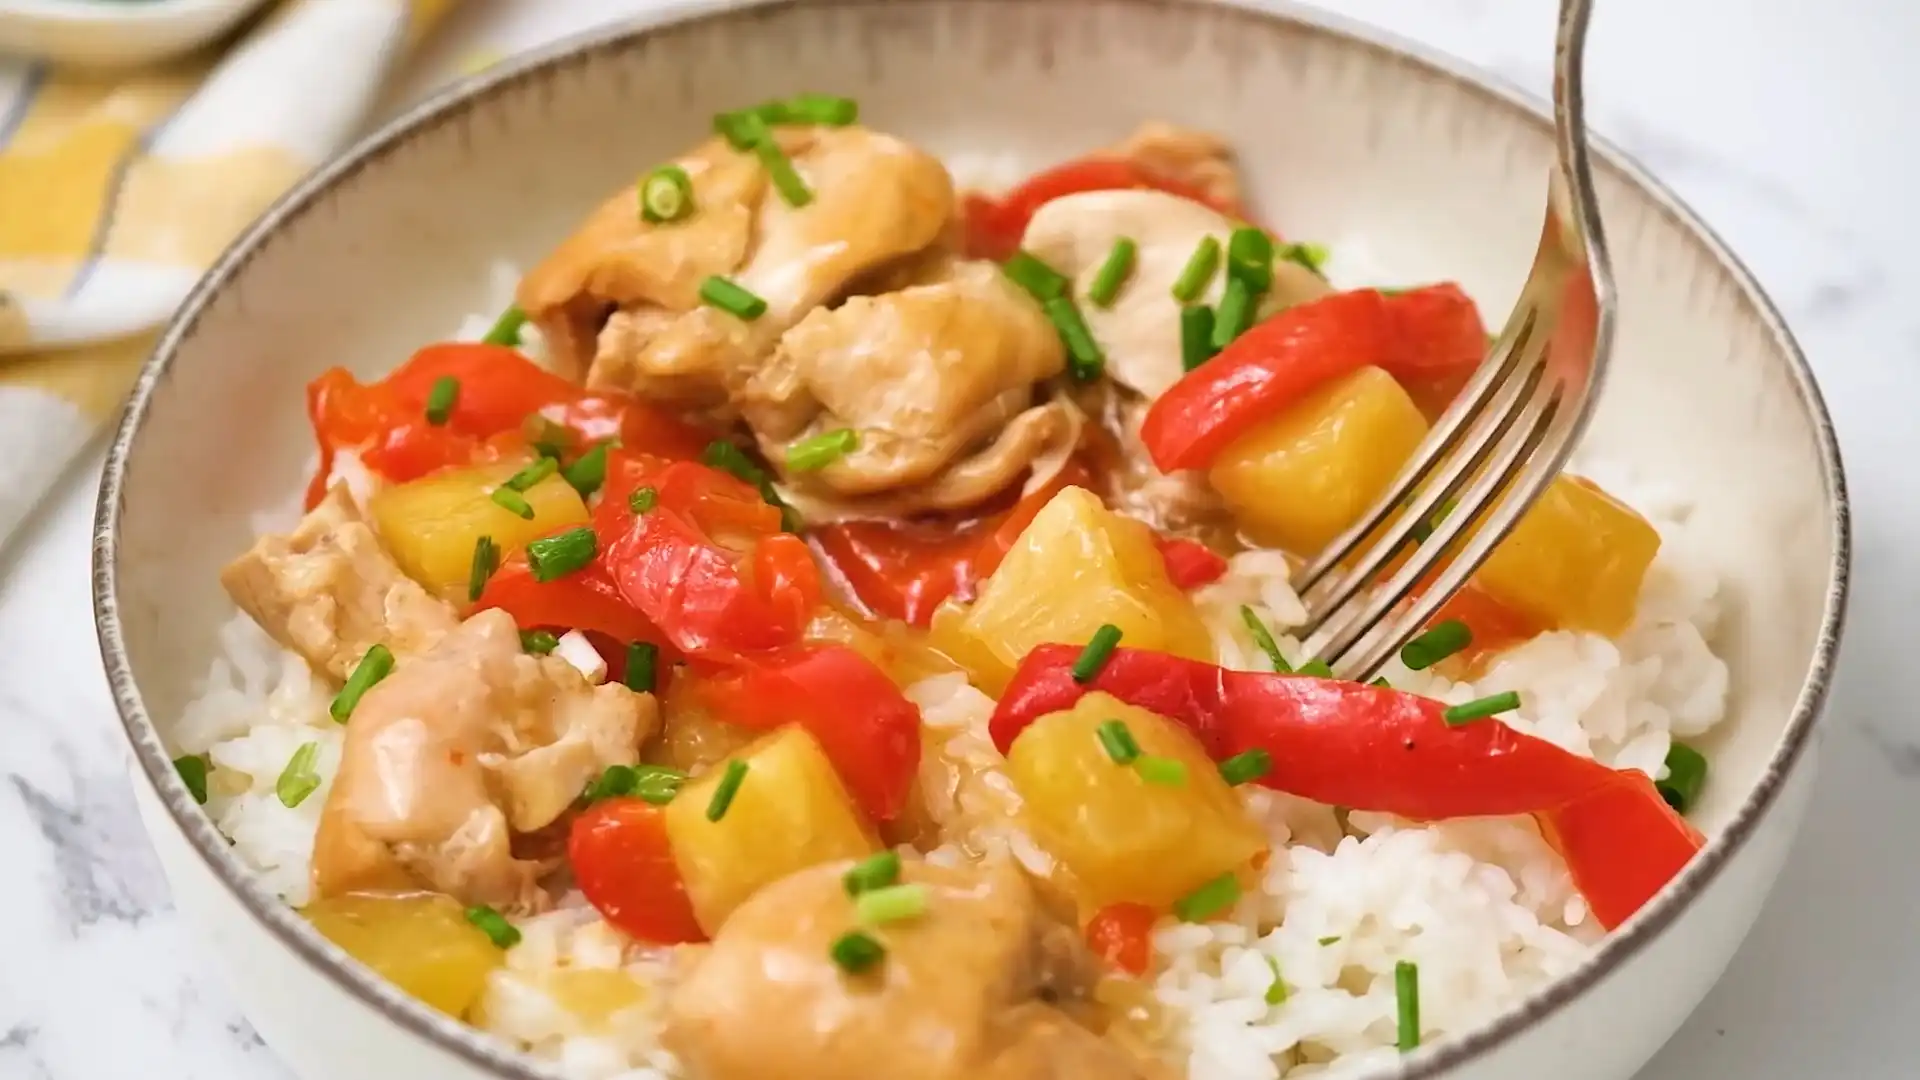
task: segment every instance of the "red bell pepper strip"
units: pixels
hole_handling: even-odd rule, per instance
[[[736,659],[711,672],[702,669],[698,690],[701,699],[717,716],[743,727],[766,730],[795,722],[815,737],[851,795],[874,821],[894,821],[904,810],[917,773],[921,752],[920,713],[884,672],[860,654],[847,646],[804,644]]]
[[[1169,579],[1176,588],[1189,591],[1218,580],[1227,572],[1228,565],[1225,559],[1201,543],[1189,539],[1156,535],[1155,541],[1165,563]]]
[[[1115,903],[1099,910],[1086,926],[1084,934],[1089,950],[1123,973],[1137,977],[1144,975],[1150,966],[1152,954],[1151,932],[1157,917],[1153,909],[1144,905],[1132,903]]]
[[[1487,331],[1475,304],[1456,284],[1449,282],[1385,295],[1388,351],[1379,365],[1393,375],[1431,421],[1443,413],[1485,359],[1489,350]]]
[[[659,807],[637,798],[612,798],[593,804],[572,821],[568,839],[568,861],[586,899],[611,923],[636,938],[661,944],[675,944],[707,940],[695,917],[674,857]]]
[[[1032,216],[1043,204],[1065,196],[1090,191],[1136,189],[1159,190],[1201,202],[1237,220],[1245,220],[1243,208],[1211,199],[1194,186],[1149,170],[1123,157],[1096,155],[1058,165],[1033,176],[997,198],[970,193],[964,200],[965,247],[970,257],[1004,259],[1016,251]]]
[[[1629,916],[1681,869],[1703,841],[1638,774],[1617,771],[1490,719],[1450,727],[1443,718],[1444,704],[1415,695],[1343,681],[1239,671],[1142,650],[1116,649],[1089,683],[1076,682],[1071,673],[1080,648],[1048,644],[1030,653],[1001,698],[989,728],[1002,753],[1029,723],[1068,707],[1088,692],[1101,691],[1184,725],[1217,761],[1254,748],[1268,752],[1273,766],[1258,783],[1310,800],[1423,820],[1532,813],[1562,854],[1597,918],[1610,929]]]
[[[645,641],[661,646],[667,643],[662,631],[626,600],[598,560],[580,571],[544,582],[534,579],[523,551],[512,555],[489,580],[474,610],[501,609],[512,615],[520,629],[576,629],[626,643]]]

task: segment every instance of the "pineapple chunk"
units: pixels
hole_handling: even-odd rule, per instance
[[[383,541],[406,574],[445,599],[465,601],[477,540],[489,535],[503,555],[535,539],[588,520],[588,511],[575,489],[556,473],[529,488],[523,495],[535,516],[526,520],[492,501],[492,491],[522,468],[526,462],[506,462],[473,468],[446,471],[379,490],[369,500],[369,512]]]
[[[1199,886],[1223,874],[1245,872],[1268,846],[1264,833],[1247,815],[1240,801],[1198,742],[1177,724],[1100,692],[1084,696],[1071,709],[1042,717],[1021,733],[1010,748],[1005,768],[1024,801],[1026,819],[1037,840],[1070,871],[1079,900],[1087,911],[1123,901],[1164,909]],[[1104,722],[1118,719],[1127,727],[1143,756],[1168,759],[1184,766],[1185,778],[1178,785],[1148,781],[1137,764],[1116,764],[1100,740],[1098,730]]]
[[[1301,556],[1312,556],[1363,515],[1394,478],[1428,432],[1428,424],[1413,400],[1389,373],[1369,366],[1318,388],[1280,414],[1226,447],[1210,467],[1209,479],[1248,536],[1260,544],[1279,547]]]
[[[490,973],[502,964],[503,952],[481,931],[469,923],[460,904],[445,895],[420,893],[404,895],[347,894],[316,901],[301,912],[322,935],[407,993],[458,1019],[479,1001]]]
[[[1660,534],[1644,518],[1584,478],[1564,475],[1556,479],[1479,569],[1474,580],[1490,595],[1542,625],[1616,636],[1631,625],[1644,577],[1660,547]]]
[[[877,841],[815,739],[801,727],[789,726],[753,744],[731,760],[746,763],[747,770],[719,822],[709,820],[709,807],[729,768],[720,764],[684,786],[664,811],[664,824],[697,921],[709,935],[717,933],[729,914],[760,888],[801,869],[837,859],[865,857],[878,849]]]
[[[1168,580],[1163,560],[1146,526],[1106,508],[1095,495],[1078,487],[1063,488],[1023,531],[996,571],[982,585],[971,607],[945,606],[935,614],[932,643],[968,669],[985,690],[998,694],[1026,653],[1043,643],[1084,644],[1102,624],[1113,624],[1123,632],[1122,644],[1202,660],[1212,660],[1210,637],[1191,599]]]

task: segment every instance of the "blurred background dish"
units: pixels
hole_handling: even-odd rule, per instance
[[[19,53],[58,61],[103,66],[120,66],[156,61],[185,53],[216,38],[262,4],[263,0],[0,0],[0,53]]]

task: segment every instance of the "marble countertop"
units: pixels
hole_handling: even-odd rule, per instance
[[[1903,649],[1920,592],[1920,507],[1902,470],[1919,459],[1920,285],[1920,215],[1908,185],[1920,165],[1920,80],[1909,60],[1920,47],[1920,7],[1875,0],[1815,6],[1792,0],[1602,0],[1590,49],[1590,95],[1597,129],[1639,157],[1725,236],[1771,291],[1810,354],[1839,427],[1856,507],[1856,592],[1811,814],[1778,889],[1726,978],[1641,1079],[1837,1077],[1872,1080],[1920,1075],[1911,1033],[1920,1019],[1920,933],[1904,911],[1920,896],[1920,865],[1904,842],[1920,813],[1920,716],[1903,704]],[[88,536],[99,457],[81,466],[0,563],[0,847],[11,869],[0,895],[0,1078],[34,1080],[163,1076],[175,1080],[287,1080],[290,1075],[253,1033],[177,916],[134,815],[117,725],[97,659],[88,596]],[[1434,45],[1544,94],[1552,4],[1544,0],[1332,0],[1323,5]],[[480,50],[502,52],[571,31],[642,0],[469,0],[424,61],[445,71]]]

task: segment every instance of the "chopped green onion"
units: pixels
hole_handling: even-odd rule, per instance
[[[1003,272],[1020,287],[1042,303],[1065,296],[1068,285],[1068,279],[1039,258],[1024,250],[1018,250],[1002,263]]]
[[[704,280],[699,289],[699,295],[703,301],[712,306],[746,321],[753,321],[765,313],[768,306],[765,300],[724,277],[713,275]]]
[[[858,432],[849,428],[842,428],[809,438],[789,447],[787,454],[788,469],[801,472],[817,471],[824,468],[858,448],[859,440]]]
[[[685,772],[664,766],[643,764],[633,766],[616,764],[610,766],[583,791],[582,799],[589,804],[608,798],[619,797],[636,797],[656,805],[664,805],[670,802],[688,776]]]
[[[1696,803],[1706,780],[1708,764],[1704,756],[1687,744],[1675,740],[1670,745],[1665,761],[1667,778],[1657,782],[1656,787],[1662,797],[1676,812],[1685,813]]]
[[[1455,500],[1447,499],[1436,509],[1430,520],[1418,522],[1410,529],[1410,534],[1416,543],[1423,543],[1429,539],[1445,518],[1456,506]]]
[[[1386,689],[1392,689],[1390,682],[1384,677],[1376,677],[1370,685],[1377,688]]]
[[[1313,659],[1302,665],[1297,669],[1296,674],[1307,677],[1329,679],[1333,677],[1333,672],[1329,664],[1320,659]]]
[[[855,899],[856,916],[861,922],[870,926],[916,918],[924,914],[928,908],[928,892],[925,886],[914,884],[899,884],[861,892]]]
[[[654,169],[639,184],[639,200],[641,215],[646,222],[656,224],[674,222],[691,214],[695,208],[691,181],[685,169],[677,165],[669,164]]]
[[[657,490],[651,486],[646,486],[637,489],[629,495],[628,502],[630,509],[637,514],[643,514],[651,510],[657,502]]]
[[[1148,783],[1164,786],[1183,786],[1187,780],[1187,769],[1183,762],[1170,758],[1147,755],[1138,758],[1134,763],[1134,767],[1139,776]]]
[[[307,742],[298,747],[275,782],[275,792],[280,802],[289,809],[296,808],[317,789],[321,780],[314,768],[319,749],[318,742]]]
[[[709,444],[702,455],[702,462],[711,467],[718,468],[757,488],[765,502],[781,511],[783,528],[791,532],[798,532],[804,525],[797,512],[782,499],[766,471],[756,464],[737,446],[722,438]]]
[[[557,459],[543,455],[508,478],[501,486],[515,492],[524,492],[556,473],[560,467]]]
[[[1472,641],[1472,631],[1462,620],[1448,619],[1433,626],[1401,647],[1400,657],[1404,665],[1414,671],[1424,670],[1468,647]]]
[[[1098,308],[1106,309],[1111,307],[1121,287],[1131,275],[1136,261],[1137,245],[1133,239],[1126,237],[1116,239],[1108,255],[1096,273],[1087,291],[1088,300]]]
[[[1219,240],[1212,234],[1203,237],[1176,279],[1171,290],[1173,298],[1183,304],[1191,303],[1204,293],[1213,278],[1220,259],[1221,247]]]
[[[385,645],[376,643],[370,646],[357,663],[339,692],[332,701],[329,708],[330,714],[337,723],[346,723],[364,694],[389,674],[394,666],[394,656]]]
[[[447,423],[458,400],[461,387],[459,380],[452,375],[438,377],[431,385],[425,408],[425,416],[429,424],[435,426],[442,426]]]
[[[1271,973],[1271,980],[1264,996],[1265,1002],[1270,1006],[1277,1006],[1284,1003],[1288,996],[1288,992],[1278,961],[1268,955],[1265,959]]]
[[[1492,695],[1447,708],[1443,714],[1444,721],[1451,726],[1457,726],[1519,708],[1520,700],[1517,692],[1510,691]]]
[[[1070,358],[1069,371],[1075,380],[1084,383],[1093,381],[1101,376],[1105,363],[1105,357],[1075,304],[1070,298],[1063,296],[1046,301],[1043,306],[1065,345]]]
[[[526,547],[528,563],[535,582],[548,582],[575,572],[587,566],[597,553],[597,536],[590,526],[577,526],[564,532],[529,542]]]
[[[748,762],[736,759],[728,760],[725,772],[713,793],[706,811],[706,817],[711,822],[718,822],[722,820],[735,797],[749,770]]]
[[[1215,351],[1223,349],[1245,332],[1253,323],[1256,295],[1244,279],[1236,277],[1228,280],[1215,314],[1213,331],[1210,343]]]
[[[847,97],[808,92],[799,94],[784,103],[793,120],[825,126],[847,126],[857,122],[859,110],[857,101]]]
[[[491,536],[482,535],[476,541],[471,563],[467,595],[470,603],[477,603],[484,591],[486,584],[499,567],[499,548]]]
[[[208,797],[207,785],[210,762],[206,755],[187,755],[172,760],[177,773],[197,805],[205,805]]]
[[[867,858],[851,867],[843,876],[843,884],[849,896],[857,897],[866,892],[885,888],[894,884],[898,880],[902,864],[898,851],[888,849]]]
[[[1274,247],[1272,239],[1264,230],[1250,226],[1242,226],[1232,231],[1227,246],[1227,271],[1230,277],[1244,281],[1253,293],[1264,293],[1271,287]]]
[[[523,495],[509,487],[503,485],[492,492],[490,498],[495,504],[526,520],[532,520],[535,515],[533,508]]]
[[[813,193],[796,169],[791,159],[781,147],[776,139],[769,134],[755,141],[752,150],[767,171],[774,186],[784,202],[796,209],[806,206],[813,201]]]
[[[523,650],[529,654],[540,655],[551,654],[558,646],[558,637],[549,631],[536,629],[521,631],[519,636]]]
[[[1196,304],[1184,306],[1181,310],[1180,332],[1183,371],[1191,371],[1202,365],[1214,355],[1212,344],[1215,314],[1211,307]]]
[[[629,796],[637,784],[637,775],[632,765],[616,764],[607,767],[602,774],[589,783],[582,793],[581,799],[589,805],[608,798]]]
[[[1123,632],[1114,624],[1104,624],[1098,628],[1073,665],[1071,671],[1073,681],[1084,684],[1095,678],[1120,640]]]
[[[784,119],[786,111],[783,104],[775,102],[751,108],[716,115],[713,122],[715,132],[723,136],[735,150],[747,151],[771,135],[768,125]]]
[[[1331,935],[1317,939],[1318,945],[1325,947],[1338,943],[1341,939],[1341,935]]]
[[[503,950],[510,949],[522,940],[522,933],[496,910],[486,904],[466,908],[465,917],[468,922],[483,932],[495,946]]]
[[[1127,765],[1140,756],[1141,751],[1136,741],[1125,723],[1117,719],[1110,719],[1102,722],[1096,729],[1097,738],[1113,762],[1120,765]]]
[[[834,942],[830,950],[830,955],[835,964],[848,974],[859,974],[869,969],[885,958],[886,951],[883,945],[869,934],[856,930],[843,935]]]
[[[1395,963],[1395,986],[1398,1027],[1397,1047],[1401,1053],[1411,1052],[1420,1045],[1421,1033],[1418,974],[1417,964],[1405,960]]]
[[[1270,752],[1256,748],[1232,756],[1221,762],[1219,768],[1221,776],[1230,786],[1237,786],[1259,779],[1272,770],[1272,758]]]
[[[607,471],[608,455],[613,444],[613,440],[606,440],[595,445],[562,471],[563,478],[585,499],[591,497],[604,483]]]
[[[573,433],[569,429],[545,416],[536,413],[529,416],[522,427],[528,433],[529,443],[539,456],[557,459],[562,458],[572,442]]]
[[[1330,251],[1325,245],[1310,243],[1289,243],[1281,246],[1278,250],[1279,257],[1301,266],[1324,278],[1324,265],[1330,257]]]
[[[1181,920],[1189,922],[1201,922],[1231,909],[1240,898],[1241,887],[1236,877],[1229,872],[1207,882],[1174,903],[1173,912]]]
[[[1240,609],[1241,616],[1255,643],[1269,659],[1273,670],[1278,673],[1291,673],[1292,667],[1286,660],[1269,630],[1250,606],[1242,605]]]
[[[521,344],[523,327],[528,321],[528,315],[517,306],[509,306],[498,318],[482,339],[482,343],[507,347],[517,347]]]
[[[623,682],[631,690],[641,693],[652,693],[657,686],[658,646],[647,641],[635,641],[629,645],[626,654],[626,664]]]

